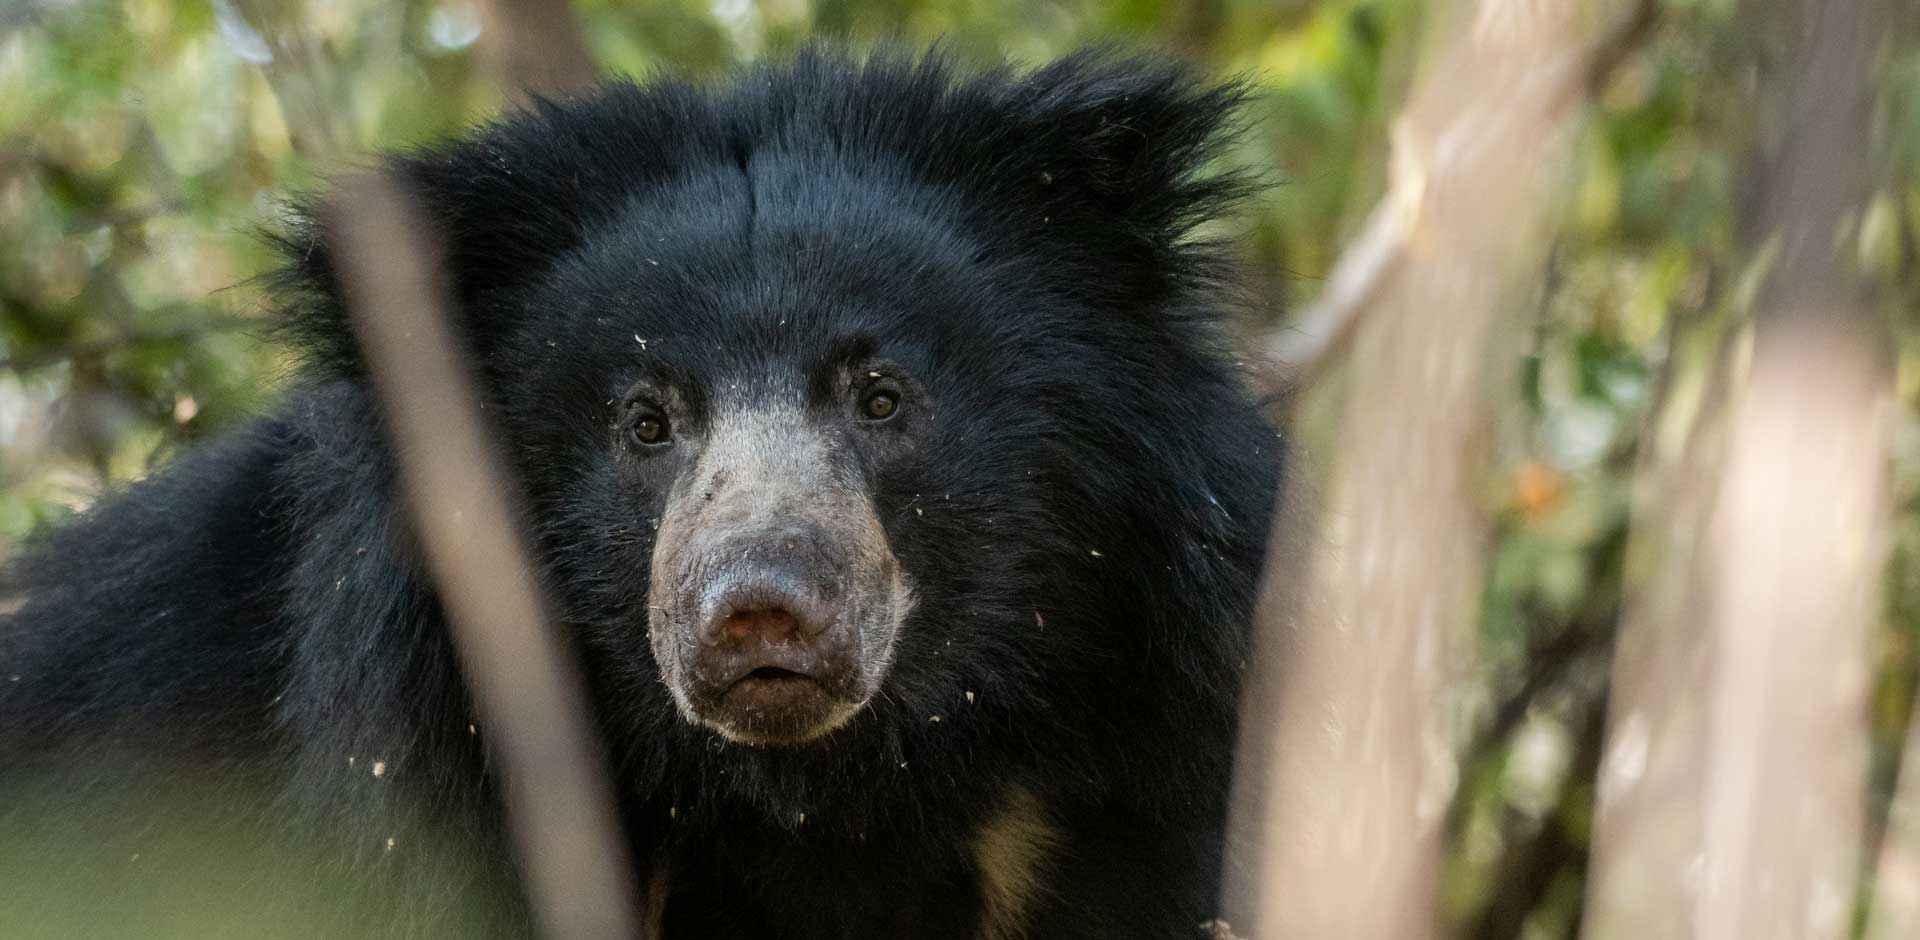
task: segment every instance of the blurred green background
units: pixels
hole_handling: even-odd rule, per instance
[[[464,0],[305,0],[269,30],[224,0],[0,0],[0,557],[25,536],[271,401],[286,364],[257,334],[264,297],[248,282],[270,259],[252,234],[296,190],[370,148],[436,138],[502,105],[475,54],[480,18]],[[1747,183],[1771,133],[1754,97],[1759,74],[1781,58],[1762,2],[1667,0],[1653,37],[1604,88],[1579,140],[1560,204],[1562,222],[1537,303],[1512,315],[1526,358],[1501,410],[1501,449],[1483,495],[1497,525],[1476,668],[1456,701],[1463,783],[1450,824],[1445,900],[1452,931],[1471,937],[1569,937],[1577,919],[1608,645],[1619,610],[1625,525],[1636,446],[1661,388],[1704,363],[1728,327],[1747,316],[1754,282]],[[1257,81],[1256,126],[1233,159],[1266,171],[1277,186],[1227,230],[1243,243],[1264,304],[1251,327],[1276,321],[1311,297],[1383,186],[1384,128],[1411,72],[1424,5],[1414,0],[1129,0],[1108,4],[1003,0],[724,0],[620,3],[590,0],[575,5],[592,48],[608,71],[642,75],[662,68],[709,77],[816,36],[945,43],[966,61],[1041,60],[1091,40],[1165,47]],[[1871,280],[1897,337],[1901,404],[1899,506],[1876,697],[1876,821],[1882,811],[1920,663],[1920,500],[1916,499],[1920,197],[1920,13],[1905,12],[1885,45],[1873,148],[1886,159],[1848,250]]]

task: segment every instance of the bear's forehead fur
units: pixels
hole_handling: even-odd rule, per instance
[[[939,57],[876,56],[860,63],[830,52],[809,49],[785,64],[762,66],[725,85],[702,86],[676,81],[618,82],[585,97],[535,104],[451,141],[395,155],[388,163],[432,214],[457,290],[472,303],[539,281],[567,254],[579,248],[641,249],[648,238],[664,250],[693,241],[710,243],[720,227],[750,237],[741,220],[792,224],[789,236],[874,225],[909,228],[922,247],[1036,261],[1028,274],[1112,313],[1139,311],[1216,277],[1221,268],[1217,246],[1188,237],[1248,190],[1247,180],[1206,166],[1230,142],[1241,87],[1208,83],[1170,63],[1086,53],[1024,73],[1004,69],[971,75]],[[352,339],[338,314],[324,218],[302,205],[280,237],[288,263],[275,279],[286,295],[306,297],[288,316],[288,327],[316,363],[351,364]],[[674,210],[636,218],[647,205]],[[479,331],[507,327],[509,322],[480,322]]]

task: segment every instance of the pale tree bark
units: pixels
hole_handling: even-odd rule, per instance
[[[658,936],[662,899],[654,886],[640,898],[600,746],[585,705],[585,688],[569,649],[556,631],[520,526],[516,498],[478,409],[480,398],[449,317],[438,244],[390,179],[368,175],[338,187],[329,227],[356,333],[393,439],[408,508],[449,621],[451,636],[496,760],[522,879],[540,934],[552,940],[623,940]],[[483,23],[482,55],[502,88],[516,101],[578,90],[598,75],[566,0],[476,0]],[[298,28],[297,7],[271,0],[241,0],[245,28],[264,31],[267,73],[303,153],[337,163],[351,150],[351,136],[334,109],[330,69],[312,38]]]
[[[1551,190],[1566,165],[1567,146],[1588,90],[1644,30],[1651,3],[1562,0],[1459,0],[1434,4],[1428,48],[1407,105],[1394,124],[1389,194],[1333,274],[1321,301],[1267,346],[1296,375],[1311,378],[1343,350],[1347,390],[1337,447],[1313,534],[1301,540],[1281,522],[1262,604],[1260,648],[1250,683],[1235,804],[1234,838],[1253,841],[1250,879],[1231,885],[1225,907],[1256,940],[1418,940],[1436,935],[1435,891],[1441,826],[1457,776],[1444,693],[1476,621],[1487,521],[1478,494],[1486,449],[1489,393],[1510,373],[1495,351],[1498,325],[1536,285],[1547,245]]]
[[[355,328],[399,458],[401,485],[489,743],[498,757],[509,825],[539,928],[548,940],[618,940],[657,935],[657,924],[641,920],[629,857],[577,667],[553,622],[520,528],[516,504],[479,409],[480,395],[461,356],[447,309],[437,251],[412,207],[389,181],[373,175],[343,187],[333,203],[333,245]]]
[[[1833,938],[1845,936],[1853,909],[1865,805],[1870,633],[1876,623],[1890,509],[1889,476],[1893,389],[1883,331],[1841,261],[1869,183],[1868,147],[1879,0],[1802,0],[1791,18],[1793,52],[1762,98],[1781,107],[1788,132],[1765,170],[1761,233],[1773,265],[1753,322],[1734,335],[1709,380],[1677,376],[1643,453],[1629,576],[1638,579],[1617,649],[1608,742],[1600,772],[1598,818],[1585,936],[1597,940]]]

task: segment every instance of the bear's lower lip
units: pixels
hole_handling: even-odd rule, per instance
[[[844,718],[845,704],[837,700],[822,683],[808,676],[778,667],[761,667],[740,678],[715,700],[711,709],[704,717],[706,723],[737,743],[760,745],[783,745],[804,743],[837,726]]]
[[[820,683],[809,676],[776,667],[762,667],[754,670],[734,683],[720,696],[720,706],[729,711],[805,708],[816,700],[823,706],[828,696]]]

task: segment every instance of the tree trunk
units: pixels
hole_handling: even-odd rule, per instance
[[[1804,0],[1798,11],[1795,53],[1765,99],[1788,103],[1785,145],[1770,166],[1760,218],[1775,262],[1756,317],[1728,343],[1712,384],[1724,409],[1700,408],[1699,381],[1682,375],[1645,447],[1629,575],[1641,577],[1618,647],[1607,750],[1600,774],[1595,859],[1584,935],[1595,940],[1834,938],[1844,936],[1852,913],[1866,791],[1868,639],[1877,619],[1890,504],[1889,455],[1893,390],[1883,330],[1850,282],[1837,253],[1851,239],[1846,218],[1865,201],[1875,0],[1835,3]]]
[[[1550,190],[1564,167],[1569,131],[1593,80],[1641,33],[1651,4],[1508,0],[1436,4],[1430,45],[1409,103],[1393,126],[1393,178],[1385,200],[1332,277],[1321,302],[1270,343],[1270,350],[1303,375],[1316,375],[1330,354],[1351,347],[1343,421],[1317,528],[1302,546],[1282,522],[1263,600],[1259,654],[1250,684],[1236,800],[1235,833],[1253,843],[1250,881],[1230,886],[1226,907],[1260,940],[1417,940],[1436,934],[1435,894],[1441,826],[1457,780],[1444,692],[1477,619],[1487,521],[1479,495],[1491,391],[1509,376],[1508,356],[1497,354],[1497,327],[1536,285],[1547,245]]]

